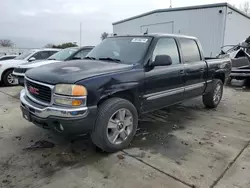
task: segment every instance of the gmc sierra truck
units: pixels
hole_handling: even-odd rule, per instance
[[[71,62],[64,62],[43,66],[27,71],[25,75],[25,88],[20,92],[21,108],[23,117],[34,124],[43,128],[53,130],[64,135],[78,135],[89,133],[94,144],[98,147],[107,152],[114,152],[127,147],[132,140],[136,132],[138,124],[138,116],[145,113],[172,105],[197,96],[202,96],[204,105],[209,108],[216,108],[220,102],[223,92],[223,86],[230,73],[231,67],[231,63],[230,59],[205,59],[199,41],[193,37],[175,35],[155,34],[148,35],[126,36],[115,36],[106,39],[92,50],[85,59]]]

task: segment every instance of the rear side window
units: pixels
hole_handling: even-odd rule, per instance
[[[179,64],[180,62],[179,52],[177,46],[175,39],[171,38],[162,38],[160,39],[159,39],[156,45],[154,50],[153,55],[152,61],[155,61],[155,57],[158,55],[167,55],[171,57],[173,65],[174,64]]]
[[[201,57],[199,49],[197,44],[195,40],[189,39],[179,38],[181,39],[179,39],[182,51],[184,61],[187,63],[196,62],[201,60]]]

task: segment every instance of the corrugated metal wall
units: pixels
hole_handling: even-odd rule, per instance
[[[224,45],[232,45],[237,44],[241,42],[247,38],[249,35],[250,37],[250,19],[233,10],[230,8],[228,8],[227,13],[226,21],[226,25],[224,41]]]
[[[196,9],[177,11],[166,12],[156,13],[131,20],[113,25],[113,32],[119,35],[128,34],[138,34],[142,33],[146,30],[146,26],[150,27],[149,28],[149,32],[151,32],[150,30],[156,31],[163,33],[167,33],[182,34],[189,35],[197,37],[200,41],[203,47],[204,52],[206,56],[214,56],[220,52],[220,48],[223,43],[224,27],[225,27],[224,23],[226,11],[226,6],[223,7],[219,7],[200,9]],[[222,12],[220,13],[220,9]]]

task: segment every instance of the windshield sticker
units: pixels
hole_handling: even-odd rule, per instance
[[[131,42],[144,43],[145,43],[149,40],[146,38],[134,38]]]

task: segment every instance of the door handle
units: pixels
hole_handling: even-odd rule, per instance
[[[185,74],[184,70],[180,70],[179,73],[180,75],[184,75]]]

